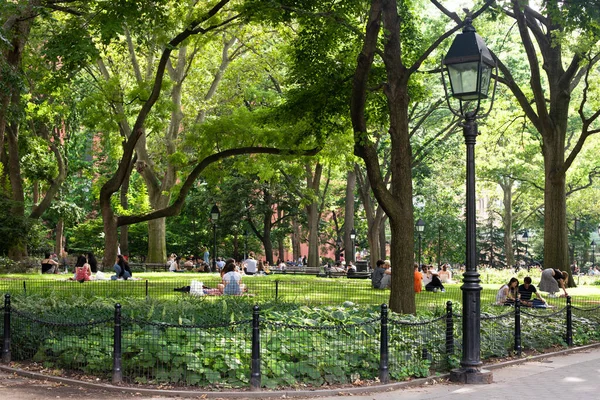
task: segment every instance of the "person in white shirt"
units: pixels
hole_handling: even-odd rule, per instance
[[[254,258],[254,253],[250,251],[248,258],[244,261],[245,267],[245,271],[246,275],[254,275],[257,271],[257,262]]]

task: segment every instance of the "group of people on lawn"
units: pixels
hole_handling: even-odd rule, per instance
[[[496,304],[501,305],[513,305],[518,298],[521,305],[531,307],[547,307],[546,302],[532,283],[532,280],[528,275],[524,280],[523,284],[519,285],[518,279],[514,277],[506,284],[502,285],[498,291],[496,297]],[[565,297],[569,295],[566,290],[566,283],[568,279],[568,272],[549,268],[543,270],[539,286],[541,291],[548,292],[550,297],[555,297],[557,292],[562,289]]]
[[[431,265],[425,265],[419,270],[418,264],[414,264],[414,289],[415,293],[420,293],[424,287],[426,291],[437,292],[446,292],[443,283],[452,283],[452,274],[448,265],[444,264],[439,272]],[[386,289],[391,287],[391,265],[389,260],[377,260],[376,267],[371,276],[372,284],[373,288],[380,289]]]

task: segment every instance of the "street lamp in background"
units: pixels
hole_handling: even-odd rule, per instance
[[[352,242],[352,254],[350,258],[355,265],[356,261],[356,250],[355,246],[356,232],[354,228],[353,227],[350,233],[350,238]]]
[[[217,271],[216,263],[217,253],[217,238],[216,227],[218,220],[220,216],[220,212],[219,209],[215,203],[211,209],[210,213],[213,226],[214,243],[213,252],[212,271]]]
[[[529,238],[528,234],[528,230],[524,230],[523,234],[522,235],[522,240],[524,241],[525,245],[524,261],[526,264],[526,266],[529,273],[529,271],[530,267],[528,261],[527,263],[528,246],[528,242]]]
[[[482,289],[477,268],[476,229],[475,172],[475,157],[474,150],[478,133],[477,120],[488,115],[492,108],[496,85],[493,89],[489,109],[479,116],[481,100],[487,98],[493,70],[497,69],[495,61],[486,45],[473,26],[471,16],[467,15],[463,25],[463,32],[456,36],[448,52],[442,61],[442,82],[450,110],[457,116],[465,120],[462,124],[467,153],[466,158],[466,269],[463,276],[462,295],[463,350],[459,368],[452,370],[451,380],[464,383],[492,383],[492,372],[481,369],[480,350],[480,297]],[[458,100],[458,109],[452,106],[445,80],[445,72],[448,76],[453,97]]]
[[[424,221],[420,218],[419,218],[415,226],[418,233],[418,267],[420,271],[421,269],[421,248],[422,250],[421,243],[422,237],[421,235],[424,230],[425,226]]]
[[[595,252],[596,244],[594,240],[593,239],[590,245],[590,246],[592,250],[592,266],[596,265],[595,264]]]

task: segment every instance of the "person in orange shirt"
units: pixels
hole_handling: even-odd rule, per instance
[[[414,289],[415,293],[420,293],[422,289],[423,274],[419,271],[418,266],[419,265],[415,264],[414,269]]]

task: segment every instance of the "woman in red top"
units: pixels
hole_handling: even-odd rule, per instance
[[[87,261],[86,257],[81,254],[78,258],[75,269],[75,280],[76,280],[82,283],[90,280],[91,274],[91,270],[90,266]]]

